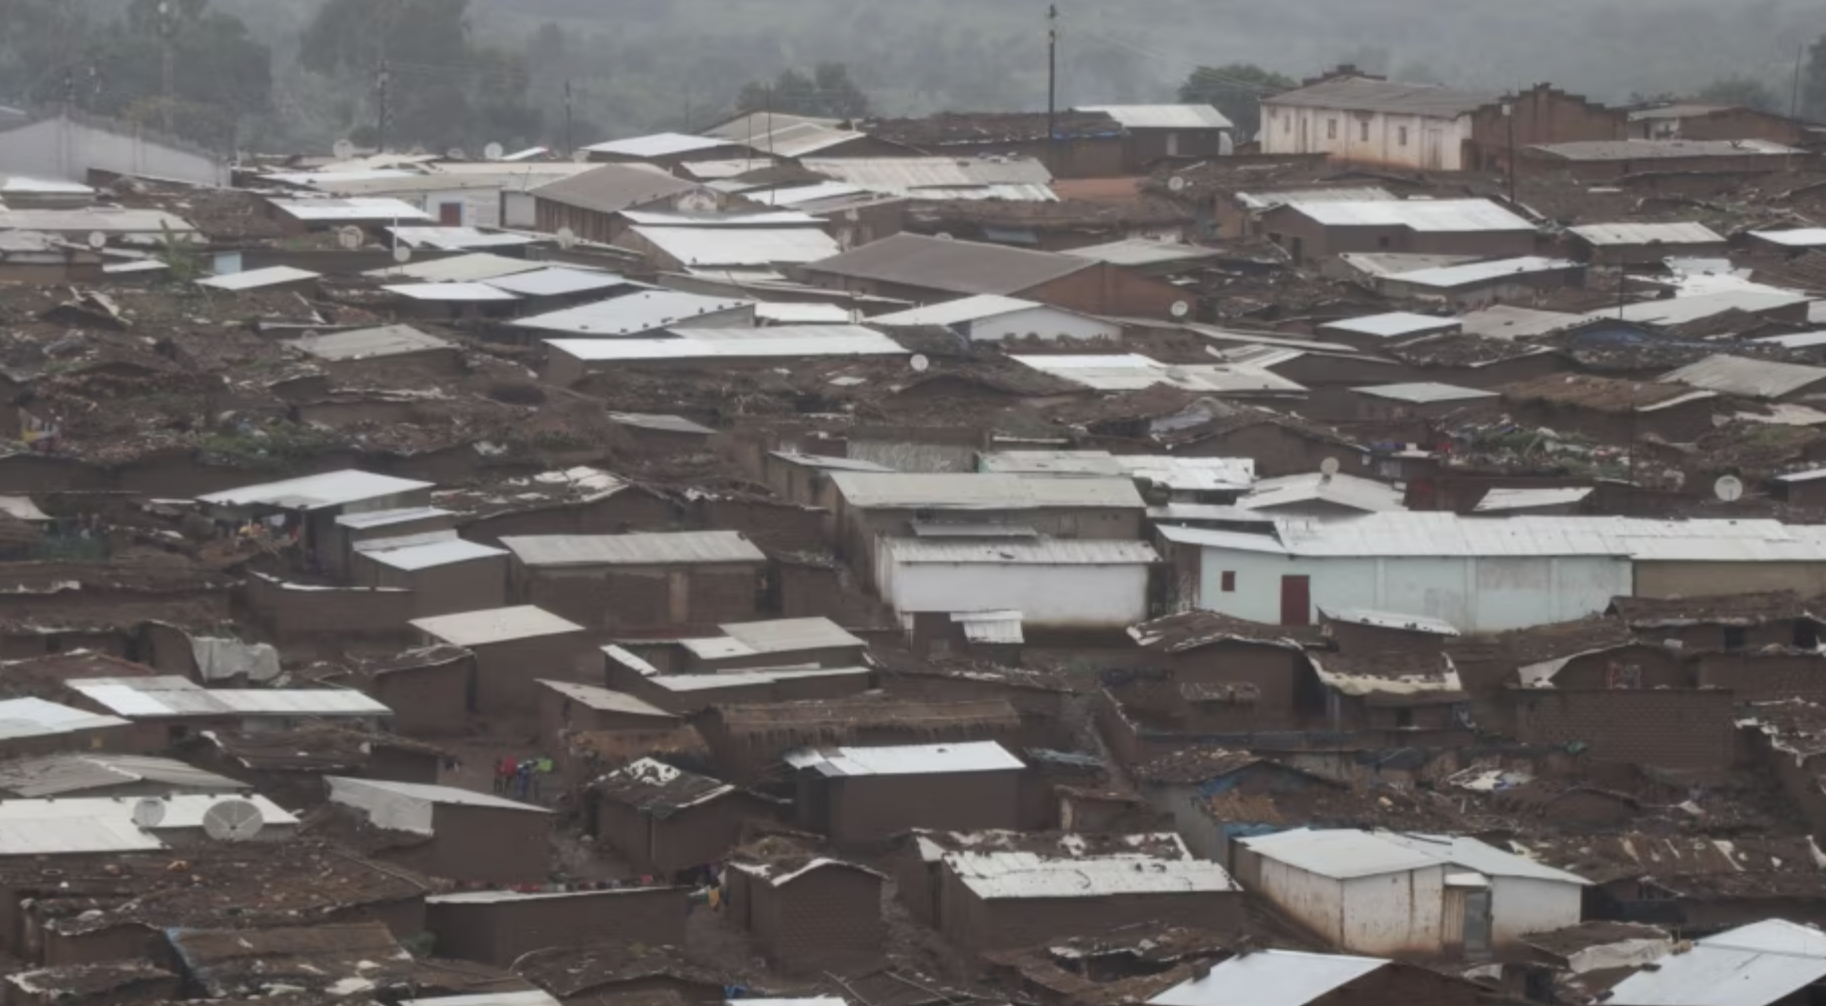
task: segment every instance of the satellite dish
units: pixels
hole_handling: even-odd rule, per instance
[[[930,364],[929,358],[922,354],[915,354],[910,358],[909,363],[912,370],[916,373],[923,373],[929,370]]]
[[[238,842],[248,840],[259,834],[263,825],[263,818],[259,807],[250,801],[239,799],[230,799],[216,804],[205,813],[202,820],[203,829],[210,838],[225,842]]]
[[[694,191],[680,196],[676,203],[677,208],[682,212],[697,213],[714,212],[717,208],[716,199],[706,193]]]
[[[1174,192],[1180,192],[1186,187],[1187,183],[1184,177],[1175,175],[1168,179],[1167,184],[1169,191]]]
[[[936,239],[941,240],[949,241],[954,239],[953,235],[948,232],[939,232],[933,235]]]
[[[505,149],[503,145],[497,142],[490,142],[483,148],[483,155],[486,160],[492,161],[501,159],[505,153]]]
[[[1324,475],[1329,477],[1338,473],[1341,468],[1341,464],[1337,458],[1333,457],[1328,457],[1323,459],[1320,465],[1320,472]]]
[[[355,152],[355,146],[349,139],[340,139],[334,143],[332,150],[335,157],[339,160],[346,160],[353,156]]]
[[[555,235],[558,245],[564,249],[569,249],[575,246],[577,239],[575,232],[569,226],[564,226],[559,228]]]
[[[466,151],[459,147],[451,147],[446,152],[446,158],[453,160],[463,160],[467,159]]]
[[[359,228],[352,226],[342,227],[338,232],[338,245],[345,250],[355,250],[360,248],[364,240],[364,235]]]
[[[586,149],[578,149],[572,155],[572,160],[577,163],[587,163],[590,159],[590,152]]]
[[[1185,318],[1191,311],[1191,305],[1186,300],[1177,300],[1171,304],[1169,309],[1172,317],[1181,319]]]
[[[1724,502],[1733,502],[1741,498],[1744,493],[1744,484],[1737,476],[1725,475],[1716,480],[1713,487],[1716,498]]]
[[[87,237],[87,244],[93,249],[100,249],[106,246],[107,240],[106,234],[100,231],[92,231]]]
[[[132,811],[132,821],[137,827],[149,830],[157,827],[165,818],[167,809],[165,803],[158,799],[148,798],[137,801]]]
[[[409,246],[403,245],[399,245],[393,251],[392,257],[396,263],[404,264],[410,261],[412,257],[412,250]]]

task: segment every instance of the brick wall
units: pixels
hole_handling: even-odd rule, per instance
[[[607,800],[598,801],[595,817],[597,833],[626,859],[630,867],[638,871],[672,874],[724,860],[740,839],[747,822],[777,819],[774,806],[744,793],[734,793],[678,811],[667,818],[657,818],[634,807]]]
[[[791,974],[856,973],[878,963],[883,957],[886,933],[881,913],[881,879],[867,872],[840,866],[827,866],[807,872],[781,887],[751,877],[747,883],[747,922],[764,954],[782,971]]]
[[[1768,701],[1802,698],[1817,702],[1826,700],[1826,657],[1816,653],[1732,651],[1699,654],[1694,659],[1699,687],[1727,689],[1738,701]]]
[[[475,883],[521,883],[546,881],[549,871],[548,836],[551,818],[549,814],[495,807],[440,804],[433,809],[433,836],[428,842],[396,850],[386,850],[377,854],[377,858],[393,861],[436,878]]]
[[[1554,688],[1576,690],[1602,690],[1613,686],[1611,681],[1613,664],[1619,668],[1635,668],[1640,674],[1640,681],[1634,687],[1645,689],[1672,688],[1691,688],[1694,683],[1693,676],[1680,662],[1676,655],[1659,646],[1626,646],[1618,649],[1578,656],[1568,661],[1552,678]]]
[[[466,522],[461,531],[466,539],[496,545],[500,537],[578,534],[617,534],[641,531],[679,530],[688,526],[687,515],[670,501],[637,488],[627,488],[603,499],[588,502],[486,516]]]
[[[243,597],[258,621],[281,642],[317,636],[362,637],[403,637],[413,632],[407,623],[416,617],[416,599],[411,591],[367,588],[288,589],[280,582],[256,574],[248,577]]]
[[[1735,762],[1732,694],[1721,690],[1609,690],[1517,689],[1511,693],[1516,703],[1518,736],[1523,743],[1556,745],[1578,742],[1588,745],[1589,756],[1598,762],[1622,762],[1679,769],[1723,769]]]
[[[480,962],[505,968],[528,951],[555,946],[636,943],[679,946],[684,942],[689,890],[675,886],[572,893],[546,897],[512,898],[496,901],[433,901],[427,906],[428,927],[435,936],[438,956]]]
[[[828,511],[761,499],[710,497],[697,501],[694,516],[696,526],[701,528],[739,531],[763,549],[782,551],[821,551],[826,542]]]
[[[1016,829],[1019,825],[1020,772],[1011,770],[900,776],[845,777],[817,781],[829,787],[827,825],[831,839],[839,844],[862,843],[898,834],[916,827],[967,831],[995,828]]]
[[[539,678],[600,685],[602,681],[602,656],[585,632],[567,632],[559,634],[487,644],[475,648],[475,685],[473,697],[475,711],[486,711],[492,715],[515,714],[537,717],[540,689],[536,682]]]
[[[456,661],[425,667],[405,668],[371,676],[365,682],[367,693],[393,710],[393,729],[402,735],[417,736],[460,734],[466,724],[469,692],[473,671],[473,658],[466,656]]]

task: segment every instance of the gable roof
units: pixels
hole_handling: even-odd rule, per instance
[[[1383,959],[1277,950],[1265,950],[1231,958],[1211,967],[1204,975],[1188,980],[1148,1000],[1149,1006],[1303,1006],[1391,963]]]
[[[1438,85],[1399,82],[1358,77],[1343,77],[1322,81],[1291,91],[1262,99],[1262,104],[1269,106],[1297,107],[1414,115],[1432,118],[1456,118],[1497,100],[1497,96],[1485,93],[1462,91]]]
[[[1506,876],[1587,885],[1588,880],[1466,837],[1348,829],[1311,830],[1303,828],[1268,835],[1240,838],[1240,842],[1254,853],[1300,870],[1335,879],[1347,879],[1413,871],[1438,866],[1456,867],[1490,876]]]
[[[993,294],[1010,295],[1098,265],[1092,261],[1056,253],[1018,249],[976,242],[956,241],[902,233],[805,266],[808,271],[964,294]]]
[[[603,212],[613,212],[701,188],[699,183],[677,178],[664,172],[641,166],[609,164],[536,187],[529,193],[536,198],[582,209]]]
[[[1641,970],[1614,986],[1605,1002],[1618,1006],[1767,1006],[1826,977],[1826,935],[1814,928],[1772,918],[1698,940],[1690,947],[1659,959],[1652,970]]]

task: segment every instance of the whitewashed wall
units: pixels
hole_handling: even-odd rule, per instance
[[[1256,891],[1271,901],[1279,908],[1334,945],[1343,945],[1345,918],[1343,884],[1337,880],[1304,871],[1265,857],[1257,857],[1261,866]]]
[[[1125,627],[1147,619],[1147,565],[1056,565],[973,563],[896,563],[885,549],[880,549],[876,566],[882,599],[902,615],[923,612],[955,612],[1011,609],[1022,611],[1025,626]]]
[[[1462,170],[1463,143],[1471,137],[1471,120],[1468,115],[1449,120],[1408,114],[1368,113],[1331,109],[1264,105],[1261,137],[1265,154],[1328,153],[1332,158],[1367,164],[1379,164],[1448,171]],[[1329,122],[1336,122],[1337,136],[1328,135]],[[1364,138],[1363,123],[1368,120],[1368,139]],[[1404,128],[1407,142],[1401,143]]]
[[[1583,887],[1571,883],[1532,878],[1496,877],[1492,879],[1492,941],[1498,946],[1519,943],[1526,934],[1551,931],[1578,924],[1582,916]]]
[[[224,160],[148,140],[128,131],[134,127],[121,123],[121,132],[65,118],[52,118],[0,134],[0,175],[19,175],[84,182],[90,170],[181,181],[208,186],[226,185],[230,179]]]
[[[1341,946],[1350,952],[1384,954],[1404,952],[1432,953],[1441,947],[1445,866],[1434,866],[1406,872],[1355,878],[1343,882],[1343,917]]]

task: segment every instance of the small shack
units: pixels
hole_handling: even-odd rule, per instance
[[[382,851],[379,856],[432,876],[463,882],[490,883],[542,883],[548,878],[550,811],[542,807],[455,787],[333,776],[325,776],[331,802],[351,809],[375,828],[417,837],[423,841]]]
[[[551,535],[501,538],[501,544],[513,553],[512,587],[515,598],[540,606],[591,627],[617,631],[676,630],[756,617],[764,584],[768,557],[736,530],[616,535]]]
[[[771,836],[733,852],[726,875],[731,922],[748,931],[773,965],[788,973],[854,973],[879,964],[885,952],[886,928],[881,909],[881,891],[887,877],[867,867],[819,853],[792,839]]]
[[[590,787],[591,831],[616,849],[635,869],[673,875],[696,871],[724,859],[750,821],[776,820],[779,812],[775,804],[739,787],[644,757],[595,781]]]
[[[426,643],[463,647],[473,652],[475,659],[474,685],[471,697],[472,709],[529,715],[537,713],[539,688],[533,683],[542,677],[563,677],[581,681],[591,680],[594,661],[585,627],[531,605],[456,613],[418,619],[409,623],[424,634]]]
[[[1018,828],[1020,816],[1020,786],[1025,764],[996,742],[987,741],[899,746],[807,748],[787,754],[784,761],[796,771],[797,791],[796,805],[800,826],[827,835],[838,845],[871,842],[921,826],[963,830]]]

